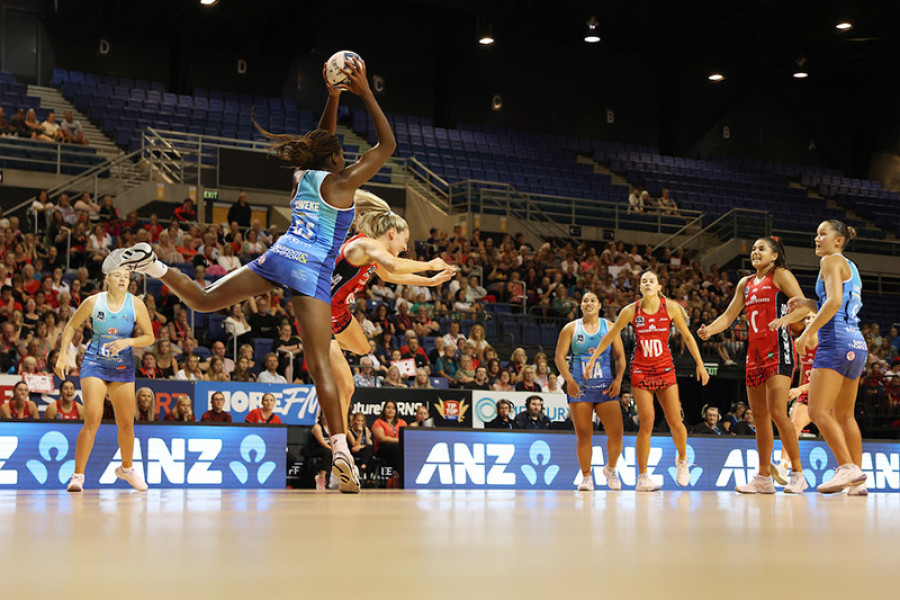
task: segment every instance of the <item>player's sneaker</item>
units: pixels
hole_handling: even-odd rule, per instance
[[[102,266],[102,272],[105,274],[110,272],[119,268],[124,268],[130,271],[135,271],[142,272],[141,270],[152,264],[157,259],[149,243],[141,242],[128,248],[113,250],[104,260]]]
[[[787,470],[783,468],[781,464],[775,463],[770,464],[770,472],[772,477],[778,484],[783,485],[788,485],[788,475]]]
[[[616,469],[612,468],[607,465],[603,468],[603,473],[607,481],[607,484],[610,490],[617,491],[621,490],[621,481],[618,474]]]
[[[591,473],[586,476],[584,476],[581,482],[577,487],[577,491],[590,492],[594,491],[594,486],[593,477]]]
[[[326,478],[325,474],[321,473],[317,473],[315,477],[315,482],[316,490],[323,491],[327,489]]]
[[[734,488],[736,492],[744,494],[774,494],[776,491],[772,478],[770,477],[757,474],[746,484],[742,485],[738,485]]]
[[[148,487],[142,476],[132,467],[128,470],[126,470],[121,466],[116,468],[115,472],[118,478],[127,481],[136,491],[147,491]]]
[[[816,490],[821,493],[834,493],[856,484],[860,484],[865,482],[866,476],[857,465],[852,464],[839,466],[832,479],[819,485]]]
[[[654,482],[652,478],[648,474],[644,473],[639,475],[635,490],[638,492],[654,492],[661,489],[661,485]]]
[[[66,488],[68,492],[81,492],[83,489],[84,478],[84,474],[79,474],[75,473],[72,476]]]
[[[676,457],[676,483],[680,486],[684,487],[688,485],[690,481],[690,465],[687,458],[681,459]]]
[[[348,453],[340,452],[335,452],[333,460],[332,472],[339,482],[339,490],[343,493],[359,493],[360,487],[358,472],[354,470],[355,464],[353,458]]]
[[[801,493],[809,487],[801,470],[796,472],[791,472],[789,483],[784,488],[784,493],[793,494],[797,494]]]
[[[865,482],[853,485],[852,485],[847,488],[847,496],[868,496],[868,491]]]

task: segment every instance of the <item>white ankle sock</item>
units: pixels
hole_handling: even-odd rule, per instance
[[[349,454],[349,448],[346,439],[346,434],[342,433],[340,434],[336,434],[331,436],[331,444],[333,452],[336,453],[341,452],[339,453]]]
[[[162,278],[166,274],[168,270],[168,266],[157,258],[154,262],[144,269],[145,274],[158,279]]]

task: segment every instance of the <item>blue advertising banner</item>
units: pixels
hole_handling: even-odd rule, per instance
[[[147,387],[151,389],[155,395],[156,403],[157,419],[160,420],[164,419],[167,413],[171,412],[180,397],[184,396],[193,399],[194,395],[194,382],[184,380],[164,379],[136,379],[135,384],[135,392],[143,387]],[[195,413],[198,422],[200,416]]]
[[[574,433],[536,432],[470,431],[404,428],[400,431],[404,457],[404,488],[409,489],[516,489],[574,490],[581,478],[576,456]],[[754,440],[749,438],[688,438],[687,456],[692,465],[689,487],[683,489],[675,483],[675,449],[671,437],[653,437],[647,472],[666,490],[726,491],[746,482],[756,473],[759,458]],[[887,442],[865,442],[862,469],[868,475],[867,486],[870,491],[900,492],[900,444]],[[825,442],[802,440],[800,446],[805,476],[812,492],[816,485],[830,479],[837,465]],[[624,451],[616,463],[625,490],[636,485],[635,436],[626,436]],[[607,462],[605,435],[595,435],[593,443],[592,470],[596,484],[600,490],[607,484],[601,470]],[[780,442],[776,441],[773,459],[780,460]]]
[[[285,485],[286,461],[286,427],[262,426],[168,425],[136,424],[135,431],[134,466],[145,478],[150,488],[212,488],[216,489],[253,488],[283,489]],[[75,446],[81,423],[49,422],[3,423],[0,429],[0,489],[64,489],[74,470]],[[85,475],[85,489],[130,488],[127,483],[116,478],[115,469],[122,464],[117,442],[117,431],[115,425],[100,425]]]
[[[318,403],[315,387],[310,385],[292,385],[257,383],[219,382],[198,381],[194,385],[194,412],[198,420],[210,407],[210,398],[214,392],[222,392],[225,397],[224,410],[230,413],[234,422],[243,422],[250,411],[261,406],[262,396],[266,393],[274,394],[276,401],[274,411],[280,418],[283,424],[313,426],[315,422],[318,409]]]

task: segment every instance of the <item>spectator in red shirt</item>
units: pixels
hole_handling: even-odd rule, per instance
[[[380,458],[393,469],[394,473],[399,474],[402,467],[402,455],[399,444],[399,429],[407,426],[406,421],[398,418],[397,403],[393,400],[387,400],[380,415],[371,428],[374,439],[375,455]]]
[[[151,352],[147,351],[142,355],[142,367],[138,369],[136,376],[139,377],[154,379],[163,377],[161,371],[156,365],[156,358]]]
[[[245,418],[245,422],[252,423],[257,423],[280,424],[281,420],[279,416],[273,412],[275,405],[275,396],[271,393],[267,393],[263,395],[261,402],[262,406],[250,411]]]
[[[43,278],[41,284],[41,290],[44,292],[46,304],[55,310],[59,307],[58,294],[53,288],[53,281],[52,277],[48,275]]]
[[[193,203],[190,198],[186,198],[183,202],[182,206],[175,209],[174,214],[175,218],[180,222],[184,222],[188,223],[197,221],[197,214],[193,207]]]
[[[204,413],[201,418],[201,422],[219,422],[230,423],[232,422],[232,418],[230,414],[224,411],[225,398],[223,392],[214,392],[210,399],[210,403],[211,409]]]
[[[413,358],[417,368],[423,368],[430,374],[430,362],[427,354],[421,346],[417,337],[413,330],[407,330],[405,336],[407,344],[401,347],[402,358]]]
[[[163,226],[159,223],[157,213],[151,213],[150,218],[150,222],[143,227],[150,232],[152,243],[157,243],[159,238],[160,233],[164,230]],[[180,209],[176,209],[176,212]]]
[[[136,393],[136,401],[135,422],[151,422],[157,420],[156,398],[150,387],[140,387]]]
[[[165,421],[192,422],[196,422],[196,419],[193,413],[191,403],[191,398],[186,395],[180,395],[173,409],[165,416]]]
[[[23,312],[23,306],[18,302],[16,302],[12,294],[13,288],[8,285],[3,285],[0,289],[0,319],[5,320],[9,318],[13,311]]]

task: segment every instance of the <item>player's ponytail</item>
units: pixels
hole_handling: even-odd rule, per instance
[[[408,224],[401,216],[392,211],[388,203],[376,195],[365,190],[360,189],[355,192],[354,198],[356,209],[356,229],[361,233],[370,238],[375,239],[386,233],[391,229],[395,229],[399,233],[408,229]]]
[[[849,242],[857,237],[857,233],[854,227],[849,226],[837,219],[830,219],[825,221],[837,232],[838,236],[844,238],[844,242],[840,249],[844,250]]]
[[[255,114],[251,114],[251,119],[254,127],[270,142],[268,152],[298,169],[320,169],[324,167],[329,157],[342,151],[340,143],[336,135],[326,130],[318,129],[309,132],[303,136],[284,134],[274,134],[263,129],[255,119]]]

